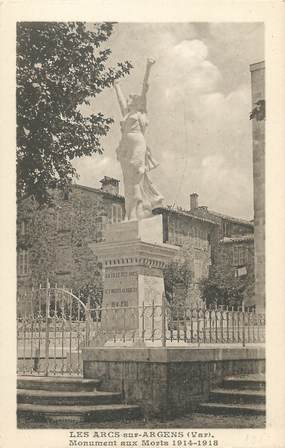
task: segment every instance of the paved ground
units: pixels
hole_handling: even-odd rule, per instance
[[[122,429],[127,428],[205,428],[209,429],[213,428],[265,428],[265,416],[220,416],[204,414],[194,414],[167,421],[156,420],[146,421],[139,420],[139,421],[112,422],[84,423],[60,422],[53,424],[52,428],[64,429],[89,428],[118,428]],[[52,427],[44,423],[33,423],[22,420],[18,422],[18,428],[24,429],[39,428],[43,428],[47,429]]]

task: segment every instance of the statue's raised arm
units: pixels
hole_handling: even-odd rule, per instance
[[[127,114],[128,110],[127,103],[126,99],[122,91],[118,80],[115,80],[114,83],[114,87],[119,105],[120,107],[121,113],[123,117]]]
[[[158,165],[151,153],[150,149],[147,145],[145,136],[148,123],[146,105],[146,98],[148,87],[148,82],[151,68],[155,61],[148,58],[142,88],[141,94],[130,94],[126,100],[117,82],[114,83],[114,87],[123,117],[120,122],[121,128],[121,137],[119,145],[116,150],[117,158],[121,165],[124,183],[125,201],[125,220],[132,220],[143,219],[152,216],[152,210],[162,205],[163,197],[154,186],[149,177],[149,171]]]
[[[155,63],[155,60],[152,58],[148,58],[147,61],[145,73],[143,81],[141,96],[142,107],[145,112],[146,112],[147,106],[147,99],[146,101],[147,92],[149,88],[149,84],[148,82],[150,74],[151,68]]]

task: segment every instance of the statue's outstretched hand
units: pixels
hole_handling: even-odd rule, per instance
[[[147,60],[147,64],[150,66],[154,64],[156,63],[154,62],[156,62],[154,58],[148,58]]]

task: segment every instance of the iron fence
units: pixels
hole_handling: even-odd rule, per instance
[[[170,305],[164,301],[159,305],[154,303],[138,306],[103,307],[89,310],[91,319],[90,336],[90,344],[99,345],[108,343],[123,344],[139,342],[147,342],[164,346],[184,343],[188,345],[215,344],[238,344],[242,345],[265,342],[265,315],[247,310],[242,307],[231,308],[223,306],[211,307],[202,306],[198,307],[183,305]]]
[[[143,303],[139,306],[117,306],[109,307],[105,306],[91,309],[80,300],[73,293],[62,288],[51,288],[47,286],[18,297],[17,341],[18,363],[18,373],[25,374],[50,375],[82,375],[82,360],[81,353],[83,347],[108,345],[123,346],[138,344],[154,346],[185,346],[190,347],[223,344],[245,346],[249,344],[259,344],[265,342],[265,315],[256,313],[255,310],[247,310],[243,307],[216,307],[177,305],[170,305],[163,296],[160,302]]]
[[[25,374],[52,375],[80,375],[82,371],[81,351],[83,346],[88,346],[89,324],[88,308],[70,291],[60,288],[41,288],[18,295],[17,317],[17,354],[18,360],[17,365],[18,373]]]

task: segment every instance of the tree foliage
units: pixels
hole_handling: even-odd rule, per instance
[[[265,100],[261,99],[256,102],[250,114],[250,120],[254,119],[254,118],[258,121],[266,120],[265,119],[265,111],[266,107],[265,104]]]
[[[209,277],[201,280],[200,285],[199,284],[202,298],[208,306],[209,305],[241,306],[243,300],[248,296],[253,295],[254,285],[254,279],[252,275],[247,275],[240,277],[235,277],[232,269],[220,265],[211,268],[210,270]]]
[[[167,301],[171,304],[176,304],[177,299],[175,296],[175,292],[177,287],[182,288],[185,292],[185,299],[189,292],[193,278],[193,254],[190,246],[186,244],[180,249],[178,256],[173,260],[165,267],[163,272],[164,278],[165,293]]]
[[[89,309],[93,310],[102,306],[103,293],[103,289],[102,285],[103,284],[99,285],[96,283],[87,283],[80,287],[75,290],[74,293],[85,305],[88,305]]]
[[[66,187],[77,173],[71,163],[74,158],[91,155],[97,152],[102,153],[101,137],[106,135],[113,120],[99,112],[85,117],[81,112],[80,106],[89,104],[90,97],[94,97],[113,84],[114,80],[122,77],[129,73],[131,66],[129,62],[120,62],[113,68],[107,64],[112,51],[103,45],[111,35],[113,28],[113,23],[102,23],[94,25],[92,30],[88,28],[85,23],[77,22],[60,23],[44,22],[19,22],[17,26],[17,152],[17,196],[32,195],[40,203],[47,203],[50,199],[49,189],[55,187]]]

